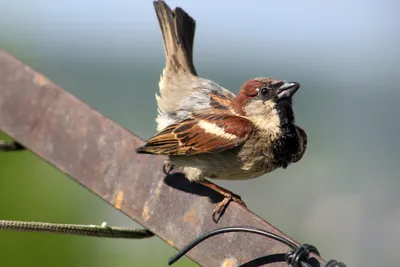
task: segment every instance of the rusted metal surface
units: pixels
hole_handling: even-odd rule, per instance
[[[23,145],[89,189],[145,227],[151,230],[169,244],[179,249],[204,232],[224,226],[245,225],[259,227],[290,238],[250,211],[234,203],[230,204],[225,213],[216,225],[211,215],[215,205],[212,201],[219,201],[222,197],[203,186],[187,182],[178,175],[166,177],[162,171],[163,157],[135,154],[135,148],[143,144],[142,140],[106,117],[5,52],[0,50],[0,129],[18,141]],[[245,263],[258,263],[250,266],[262,266],[264,262],[281,260],[288,247],[263,237],[242,233],[233,233],[211,238],[189,252],[188,256],[203,266],[239,266]],[[288,266],[281,262],[271,266]],[[269,254],[277,254],[272,256],[256,260]]]

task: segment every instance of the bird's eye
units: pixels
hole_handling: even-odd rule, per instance
[[[268,88],[264,87],[260,89],[259,92],[260,96],[264,99],[268,98],[270,95],[270,90]]]

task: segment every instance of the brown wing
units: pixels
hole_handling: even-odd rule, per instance
[[[170,155],[190,155],[202,153],[212,153],[219,152],[236,147],[244,142],[249,137],[253,130],[253,124],[245,118],[225,113],[208,114],[202,113],[200,114],[193,114],[191,118],[185,120],[177,124],[170,125],[153,137],[149,139],[145,145],[135,150],[139,153]]]

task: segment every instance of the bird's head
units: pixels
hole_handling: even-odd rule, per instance
[[[245,116],[252,121],[258,126],[262,128],[280,127],[283,125],[294,122],[294,116],[292,106],[292,97],[300,87],[300,84],[296,82],[287,82],[270,78],[254,78],[247,81],[242,85],[241,89],[232,103],[232,107],[236,113]]]

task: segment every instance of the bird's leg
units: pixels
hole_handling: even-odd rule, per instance
[[[214,221],[218,221],[215,218],[216,215],[220,216],[224,211],[227,207],[229,205],[230,201],[234,201],[245,207],[247,207],[243,200],[242,201],[240,196],[236,194],[211,182],[207,180],[205,180],[199,183],[221,194],[224,198],[215,208],[213,212],[213,215]]]
[[[171,174],[170,173],[174,168],[174,166],[170,160],[165,160],[164,163],[163,168],[163,172],[167,175]]]

